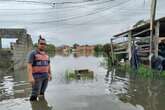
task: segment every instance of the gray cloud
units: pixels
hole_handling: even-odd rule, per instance
[[[99,0],[104,2],[99,4],[98,1],[86,3],[74,4],[57,5],[56,8],[52,8],[52,6],[47,4],[42,4],[14,2],[15,1],[9,2],[0,1],[0,27],[20,27],[27,28],[28,32],[32,35],[33,40],[36,41],[39,34],[43,34],[48,40],[50,42],[56,45],[77,43],[84,44],[90,44],[105,43],[109,42],[110,37],[117,33],[125,30],[131,27],[133,24],[142,19],[149,19],[150,0],[117,0],[106,2],[108,0]],[[165,9],[163,5],[165,2],[164,0],[158,0],[157,14],[157,18],[163,17],[165,14]],[[49,0],[38,0],[36,1],[48,2],[52,2]],[[75,2],[84,1],[82,0],[69,0]],[[58,0],[58,2],[63,2],[63,0]]]

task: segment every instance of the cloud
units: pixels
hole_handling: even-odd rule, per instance
[[[109,42],[109,40],[113,35],[126,30],[138,21],[142,19],[149,19],[150,0],[141,1],[137,0],[124,0],[125,4],[122,0],[114,0],[116,1],[105,3],[96,4],[90,5],[86,4],[72,5],[64,4],[66,5],[58,5],[55,9],[48,5],[24,3],[6,2],[0,2],[0,9],[5,9],[0,11],[0,26],[5,27],[23,27],[27,29],[29,34],[31,34],[34,42],[36,42],[39,34],[43,34],[49,42],[56,45],[69,44],[71,45],[75,43],[85,44],[87,43],[91,44],[104,43]],[[165,2],[164,0],[158,0],[158,9],[157,18],[164,16],[165,9],[163,5]],[[61,0],[57,2],[64,2]],[[73,8],[67,8],[71,6]],[[43,0],[46,2],[47,0]],[[73,1],[75,0],[70,0]],[[105,1],[107,0],[102,0]]]

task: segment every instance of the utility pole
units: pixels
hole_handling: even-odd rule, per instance
[[[149,64],[151,69],[152,62],[151,64],[151,59],[152,57],[151,56],[155,54],[154,51],[154,46],[155,48],[154,43],[154,30],[155,20],[156,8],[157,0],[151,0],[151,6],[150,19],[150,55]]]
[[[0,50],[2,47],[2,41],[0,36]]]

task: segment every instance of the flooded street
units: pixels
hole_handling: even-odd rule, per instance
[[[39,98],[38,102],[30,102],[29,97],[31,93],[31,85],[28,81],[27,69],[25,68],[18,69],[26,63],[24,58],[29,50],[31,50],[38,41],[38,36],[41,36],[46,39],[47,44],[52,44],[49,51],[54,52],[65,45],[68,48],[62,48],[65,50],[75,52],[75,44],[79,45],[78,53],[81,50],[85,50],[85,54],[89,50],[106,51],[108,55],[112,52],[113,42],[112,45],[105,45],[110,43],[110,39],[117,34],[131,29],[131,34],[135,34],[132,29],[136,28],[146,23],[150,22],[150,1],[152,0],[0,0],[0,28],[1,26],[0,35],[0,110],[164,110],[165,106],[165,80],[157,78],[158,79],[141,78],[133,76],[117,69],[109,67],[106,60],[108,59],[101,56],[95,55],[65,54],[61,54],[51,55],[50,62],[51,60],[52,79],[49,83],[46,93],[46,100]],[[165,12],[165,0],[158,0],[156,11],[155,19],[164,18]],[[155,28],[155,36],[159,36],[160,33],[165,31],[164,27],[159,31],[159,27],[163,26],[165,21],[160,21],[160,23],[156,24],[157,28]],[[147,35],[149,30],[145,27],[146,29],[139,32],[135,36],[141,34],[146,31]],[[123,45],[121,50],[127,46]],[[142,30],[140,28],[136,30]],[[162,37],[164,37],[164,32]],[[123,35],[124,37],[128,35]]]
[[[53,80],[49,82],[49,85],[46,94],[46,100],[39,100],[38,102],[32,103],[28,100],[31,90],[31,86],[27,82],[27,73],[25,68],[21,70],[12,72],[5,72],[6,69],[1,69],[1,73],[0,80],[1,78],[0,87],[0,109],[3,110],[21,110],[19,109],[28,110],[102,110],[160,110],[164,110],[165,105],[164,104],[165,100],[164,96],[165,96],[165,80],[154,80],[148,79],[132,78],[128,75],[124,73],[118,73],[118,71],[113,70],[109,72],[104,64],[105,61],[103,57],[87,56],[76,56],[71,54],[67,56],[57,55],[51,57],[51,61],[52,69]],[[79,70],[77,69],[87,69],[94,72],[94,78],[84,79],[67,79],[66,76],[67,71]]]

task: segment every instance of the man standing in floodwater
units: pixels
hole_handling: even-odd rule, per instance
[[[32,92],[30,97],[30,101],[36,101],[38,96],[40,95],[40,96],[44,97],[44,94],[48,84],[48,80],[51,80],[52,76],[51,78],[51,72],[49,56],[45,53],[46,41],[45,39],[40,36],[39,40],[38,41],[38,46],[36,50],[34,50],[29,54],[28,59],[28,72],[29,80],[32,85]]]

